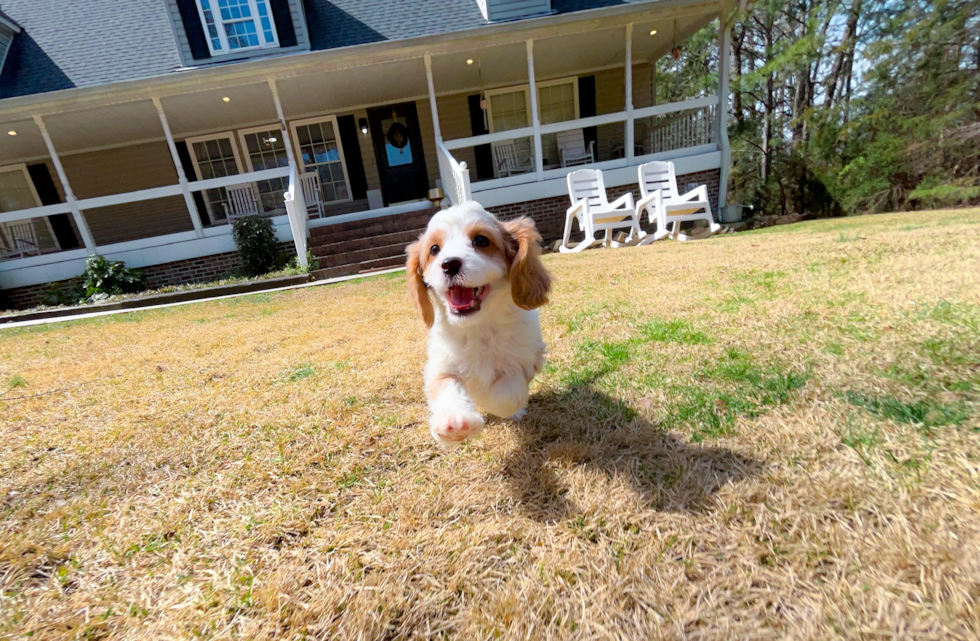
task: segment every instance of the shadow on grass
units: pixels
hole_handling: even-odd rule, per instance
[[[522,442],[505,462],[503,473],[528,516],[542,522],[552,522],[575,517],[581,512],[571,500],[556,467],[583,466],[600,471],[610,478],[627,479],[649,509],[671,512],[705,512],[712,508],[711,496],[722,486],[759,474],[763,463],[723,448],[689,444],[652,424],[624,403],[595,389],[588,379],[561,391],[531,397],[528,414],[516,427]]]

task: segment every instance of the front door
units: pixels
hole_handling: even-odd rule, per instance
[[[423,153],[415,103],[405,103],[396,105],[370,109],[368,113],[385,205],[406,201],[422,199],[426,197],[429,183]]]

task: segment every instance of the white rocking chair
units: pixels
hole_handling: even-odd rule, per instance
[[[34,255],[42,255],[32,220],[20,223],[9,223],[3,226],[3,230],[10,244],[9,248],[0,246],[0,258],[16,258]]]
[[[307,208],[308,216],[318,218],[323,217],[324,213],[321,192],[321,185],[318,172],[314,171],[300,174],[299,178],[302,187],[303,195]]]
[[[694,237],[679,233],[680,223],[685,221],[706,220],[711,235],[718,232],[722,227],[713,220],[706,186],[702,185],[682,196],[678,192],[675,171],[673,162],[659,162],[655,161],[641,165],[638,169],[638,173],[641,197],[636,206],[637,217],[641,217],[643,211],[647,210],[649,223],[658,223],[656,232],[643,239],[639,244],[647,244],[671,235],[677,240],[686,241]],[[668,223],[673,223],[673,230],[668,229]]]
[[[582,129],[577,129],[563,132],[557,133],[557,144],[559,151],[562,167],[568,167],[595,163],[594,152],[595,141],[590,141],[588,146],[585,145],[584,137],[584,133]]]
[[[224,205],[227,219],[229,222],[249,216],[256,216],[260,214],[259,201],[253,183],[246,183],[244,184],[231,185],[225,188],[228,196],[228,203]]]
[[[601,170],[581,169],[568,174],[567,181],[572,205],[567,211],[562,245],[558,250],[563,253],[580,252],[602,241],[608,247],[619,247],[620,243],[612,242],[612,230],[617,229],[629,229],[629,235],[625,244],[630,244],[647,236],[639,227],[639,210],[635,208],[632,192],[628,192],[611,203],[607,199]],[[570,247],[570,237],[574,220],[578,221],[580,229],[584,231],[586,237],[579,243]],[[596,239],[596,232],[605,231],[604,239]]]
[[[497,178],[508,177],[514,174],[526,173],[534,170],[534,164],[532,154],[523,155],[518,153],[515,143],[511,142],[505,143],[495,143],[492,147],[495,165],[497,170]]]

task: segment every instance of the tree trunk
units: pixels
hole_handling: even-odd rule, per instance
[[[838,94],[837,88],[839,84],[841,72],[845,69],[845,64],[850,56],[852,62],[858,22],[860,16],[862,0],[853,0],[844,32],[838,50],[837,57],[826,85],[827,96],[825,105],[832,107]],[[840,93],[844,93],[843,88]]]

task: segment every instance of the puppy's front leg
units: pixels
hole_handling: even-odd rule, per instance
[[[527,378],[524,374],[502,378],[493,383],[489,391],[489,398],[485,409],[495,415],[504,418],[519,420],[525,415],[529,395]]]
[[[451,374],[434,374],[426,385],[426,389],[430,411],[430,432],[435,440],[445,446],[454,446],[478,435],[484,427],[484,420],[465,390],[459,378]]]

